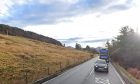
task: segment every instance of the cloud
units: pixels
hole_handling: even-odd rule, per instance
[[[64,40],[71,41],[76,41],[82,39],[82,37],[72,37],[74,38],[62,39],[57,39],[59,40],[66,41]]]
[[[105,42],[109,40],[114,39],[112,38],[100,39],[88,38],[88,39],[81,37],[72,37],[74,38],[62,39],[56,39],[62,42],[63,43],[67,43],[65,44],[72,43],[92,43]],[[90,40],[93,39],[95,40]]]
[[[9,6],[10,7],[14,4],[9,0],[3,0],[2,2],[1,0],[0,7],[0,17],[2,17],[8,15]]]
[[[76,42],[81,43],[79,44],[85,45],[98,46],[105,43],[106,42],[98,42],[94,43],[90,42],[82,43],[79,42],[86,41],[91,41],[101,39],[112,38],[118,35],[119,29],[124,26],[128,25],[133,28],[135,29],[139,27],[140,19],[140,12],[139,7],[137,8],[132,8],[128,10],[117,12],[112,13],[103,15],[99,16],[101,17],[97,17],[95,16],[99,14],[97,13],[92,13],[80,16],[78,16],[70,18],[70,21],[72,22],[62,22],[58,24],[52,25],[37,25],[24,27],[25,30],[31,31],[51,37],[59,40],[64,43],[66,43],[66,45],[70,45],[74,46]],[[79,38],[83,38],[81,39],[75,39],[71,41],[68,40],[71,38],[76,38],[74,37]]]
[[[127,0],[125,1],[123,2],[125,3],[116,4],[109,7],[107,8],[110,10],[124,10],[128,9],[132,7],[132,0]]]
[[[37,0],[36,2],[40,3],[41,4],[48,4],[57,3],[70,4],[74,4],[80,1],[81,0]]]
[[[89,45],[93,47],[94,45],[94,47],[101,46],[101,44],[105,44],[106,42],[107,41],[113,39],[111,38],[107,38],[103,39],[105,38],[100,39],[98,38],[99,39],[92,37],[85,37],[87,38],[81,37],[71,37],[73,38],[63,39],[56,39],[58,40],[67,46],[73,46],[74,47],[76,43],[80,43],[79,44],[83,46],[81,47],[86,47],[86,45]]]
[[[65,44],[67,46],[73,46],[74,47],[76,43],[80,43],[79,44],[83,46],[81,47],[86,47],[86,45],[89,45],[93,47],[94,46],[95,47],[103,45],[104,46],[106,42],[107,41],[112,39],[113,38],[101,39],[94,39],[94,37],[91,41],[88,37],[88,39],[84,38],[79,37],[81,38],[74,37],[76,38],[71,40],[69,39],[64,39],[60,40],[62,39],[56,39],[58,40]],[[75,41],[75,39],[76,39],[76,40]]]
[[[107,39],[103,39],[91,40],[82,41],[82,43],[94,43],[101,42],[105,42],[112,39],[113,38],[109,38]]]
[[[6,23],[12,25],[21,27],[31,25],[51,24],[55,24],[61,22],[66,21],[68,20],[69,22],[69,17],[71,17],[84,14],[91,12],[100,12],[105,13],[103,12],[110,10],[111,8],[111,11],[118,10],[116,11],[127,9],[129,8],[129,4],[132,4],[127,2],[131,0],[128,0],[126,1],[122,4],[117,2],[122,0],[115,1],[117,0],[35,0],[17,0],[19,1],[11,0],[6,0],[6,2],[5,3],[1,3],[0,5],[4,5],[0,8],[4,8],[5,9],[1,9],[0,12],[2,17],[0,17],[0,23]]]
[[[74,43],[79,42],[77,41],[84,39],[81,37],[71,37],[73,38],[63,39],[56,39],[62,42],[63,43],[67,44],[72,43]]]

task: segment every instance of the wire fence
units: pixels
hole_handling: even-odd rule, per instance
[[[38,67],[33,68],[35,69],[29,68],[33,66],[28,67],[26,66],[26,62],[27,61],[23,60],[23,64],[21,64],[22,68],[17,69],[17,67],[6,66],[5,68],[0,68],[0,84],[31,84],[38,80],[56,73],[60,73],[69,68],[77,65],[90,59],[92,58],[89,57],[84,57],[86,58],[79,59],[75,58],[77,59],[69,60],[70,59],[65,60],[65,62],[62,61],[53,63],[54,64],[40,64],[40,65],[39,69]]]

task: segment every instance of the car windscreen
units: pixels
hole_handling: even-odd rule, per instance
[[[106,64],[106,61],[101,60],[97,60],[96,63],[99,64]]]

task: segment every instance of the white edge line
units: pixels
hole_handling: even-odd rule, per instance
[[[115,69],[115,72],[123,84],[126,84],[117,71]]]
[[[90,74],[91,76],[94,71],[94,68],[92,66],[92,72],[91,70]]]

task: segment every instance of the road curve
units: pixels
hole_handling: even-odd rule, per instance
[[[125,83],[122,79],[118,73],[112,65],[113,64],[109,64],[109,73],[99,72],[94,72],[94,65],[95,61],[99,58],[97,57],[95,58],[94,58],[86,62],[71,69],[56,77],[50,80],[43,83],[44,84],[125,84]]]

